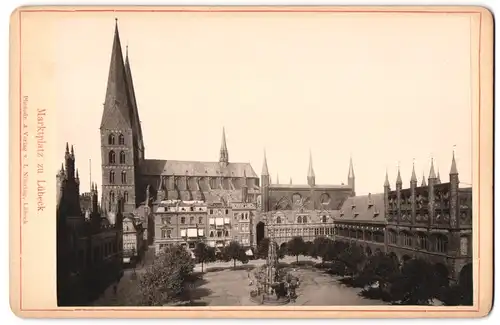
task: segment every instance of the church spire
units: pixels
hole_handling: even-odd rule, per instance
[[[223,126],[222,134],[222,138],[220,152],[220,157],[219,162],[222,164],[227,165],[228,163],[228,152],[226,142],[225,128]]]
[[[125,68],[118,27],[117,20],[116,18],[114,37],[109,70],[104,108],[101,124],[101,128],[116,128],[131,127],[131,112],[129,108],[130,102],[127,93],[128,93]]]
[[[277,172],[276,180],[276,184],[279,184],[279,175]]]
[[[427,186],[425,176],[425,174],[423,173],[421,185],[422,187],[426,187]]]
[[[264,158],[262,170],[261,175],[264,176],[269,176],[268,166],[267,163],[266,152],[264,149]]]

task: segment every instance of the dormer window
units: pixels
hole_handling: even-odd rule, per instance
[[[376,208],[374,211],[374,217],[377,217],[380,213]]]
[[[358,211],[354,211],[354,217],[356,217],[360,214],[359,213]]]

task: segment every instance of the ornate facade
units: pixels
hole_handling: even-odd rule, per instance
[[[79,181],[78,172],[75,168],[75,156],[73,146],[70,151],[67,144],[65,156],[65,163],[57,175],[57,297],[59,306],[67,306],[86,305],[112,283],[119,280],[122,274],[122,231],[123,201],[119,195],[115,204],[111,209],[113,220],[106,219],[101,213],[98,202],[98,194],[97,189],[93,184],[90,193],[82,197],[82,201],[90,203],[84,211],[80,205]]]

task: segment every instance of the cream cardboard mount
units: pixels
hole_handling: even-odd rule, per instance
[[[493,171],[493,14],[481,7],[92,7],[20,7],[11,15],[10,78],[11,141],[10,152],[10,304],[16,316],[31,318],[110,318],[348,318],[483,317],[491,311],[493,279]]]

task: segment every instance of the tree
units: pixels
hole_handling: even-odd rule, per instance
[[[294,236],[287,244],[287,253],[293,256],[296,256],[297,262],[298,264],[298,256],[302,254],[305,254],[306,245],[302,237],[298,236]]]
[[[266,237],[262,239],[261,240],[257,247],[257,256],[260,258],[267,258],[268,254],[269,246],[270,239]]]
[[[202,273],[203,271],[204,263],[209,262],[215,261],[215,249],[212,247],[208,247],[205,243],[201,242],[198,242],[194,250],[194,252],[196,259],[197,263],[201,263],[202,269]]]
[[[394,301],[399,301],[403,304],[408,305],[428,305],[438,293],[439,288],[433,267],[430,263],[422,259],[412,259],[404,263],[400,273],[396,278],[391,287],[391,293]]]
[[[362,247],[359,246],[354,243],[348,245],[345,250],[338,255],[338,259],[344,262],[352,274],[358,273],[360,265],[365,261],[366,255]]]
[[[146,269],[146,272],[140,277],[139,286],[142,299],[141,304],[148,306],[161,306],[169,302],[175,301],[183,291],[184,285],[188,277],[192,272],[194,268],[194,263],[190,253],[184,248],[180,246],[167,247],[154,261],[152,265]]]
[[[333,248],[331,244],[333,244],[331,240],[325,237],[318,237],[313,240],[311,247],[310,245],[308,248],[306,243],[306,249],[310,255],[310,256],[315,258],[320,257],[323,263],[328,257],[328,252]]]
[[[379,284],[379,288],[383,290],[399,275],[399,265],[397,260],[386,254],[380,252],[376,254],[369,257],[367,262],[364,267],[359,276],[365,283],[366,285],[370,285],[376,282],[380,283]]]
[[[243,262],[245,257],[248,259],[245,252],[244,248],[237,242],[236,241],[232,241],[228,246],[224,247],[224,255],[231,259],[233,259],[234,264],[234,268],[236,265],[236,261],[238,260]]]

